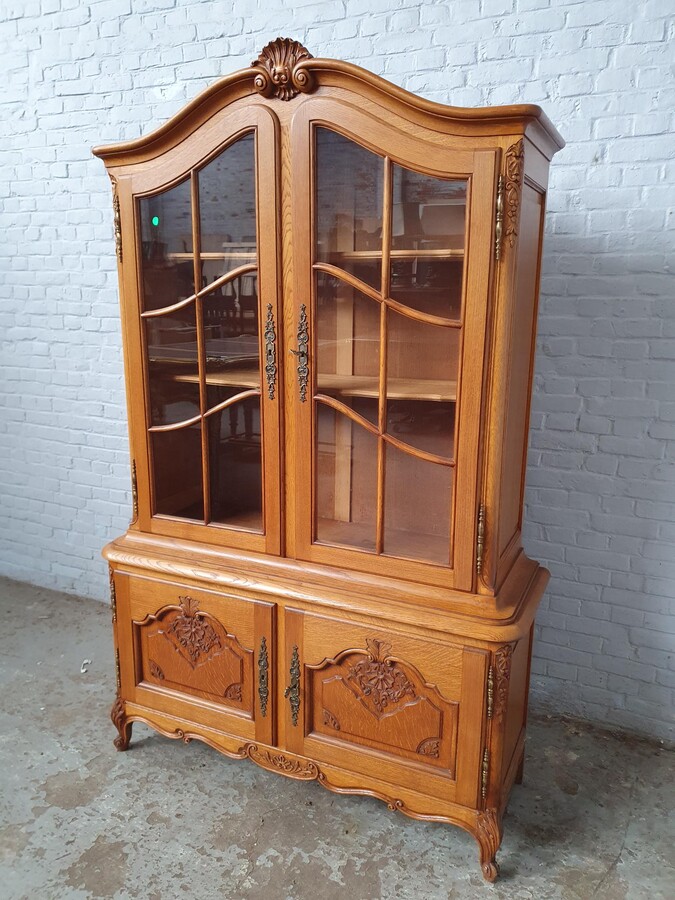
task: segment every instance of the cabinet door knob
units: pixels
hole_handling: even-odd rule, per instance
[[[294,645],[292,654],[290,670],[290,685],[285,689],[284,696],[289,699],[293,726],[297,726],[300,704],[300,665],[297,645]]]
[[[306,305],[302,304],[300,308],[300,315],[297,334],[298,345],[298,349],[291,349],[291,353],[298,357],[297,371],[298,375],[299,397],[301,402],[305,402],[306,398],[309,372],[309,352],[308,354],[309,341],[308,322],[306,310]]]

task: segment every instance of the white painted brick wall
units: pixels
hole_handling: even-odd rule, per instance
[[[216,78],[247,64],[267,41],[281,34],[301,39],[314,54],[351,60],[431,99],[467,106],[517,102],[540,102],[569,142],[552,166],[527,493],[526,548],[554,574],[538,622],[532,695],[540,706],[673,738],[675,548],[675,408],[674,161],[675,87],[672,70],[675,11],[672,0],[441,0],[363,0],[222,2],[171,0],[3,0],[0,12],[0,51],[4,76],[0,99],[1,307],[4,373],[0,447],[2,573],[21,579],[102,599],[107,593],[105,568],[98,552],[105,541],[124,530],[129,516],[129,477],[110,192],[102,164],[90,156],[91,145],[133,138],[155,127]]]

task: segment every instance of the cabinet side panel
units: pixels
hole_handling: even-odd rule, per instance
[[[513,653],[508,691],[508,699],[506,712],[504,742],[502,761],[502,779],[506,776],[508,769],[526,720],[527,690],[529,674],[528,660],[529,656],[529,635],[520,640],[516,646]]]
[[[511,345],[511,366],[505,427],[504,451],[502,461],[502,491],[499,522],[499,557],[503,555],[521,524],[522,505],[534,346],[545,195],[526,183],[523,187],[514,302]]]

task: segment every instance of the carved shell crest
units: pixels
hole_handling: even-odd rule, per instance
[[[254,80],[254,88],[265,97],[275,97],[283,101],[292,100],[299,92],[308,93],[314,89],[314,79],[306,69],[297,67],[301,61],[312,58],[311,54],[297,41],[286,38],[278,38],[265,46],[258,58],[250,64],[257,70]]]

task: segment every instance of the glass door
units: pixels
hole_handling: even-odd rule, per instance
[[[278,333],[276,261],[275,132],[263,119],[258,126],[239,130],[221,147],[169,187],[137,198],[141,334],[146,375],[145,403],[149,482],[149,531],[195,537],[194,526],[201,526],[198,538],[231,546],[279,552],[279,383],[276,358]]]
[[[495,174],[495,155],[454,152],[401,134],[352,110],[341,116],[340,104],[332,104],[332,120],[345,126],[328,125],[328,116],[295,123],[294,152],[304,147],[311,178],[308,219],[313,223],[306,254],[301,251],[295,289],[308,318],[308,385],[306,402],[300,401],[297,453],[301,469],[296,534],[298,555],[314,560],[444,584],[470,587],[475,526],[477,451]]]

